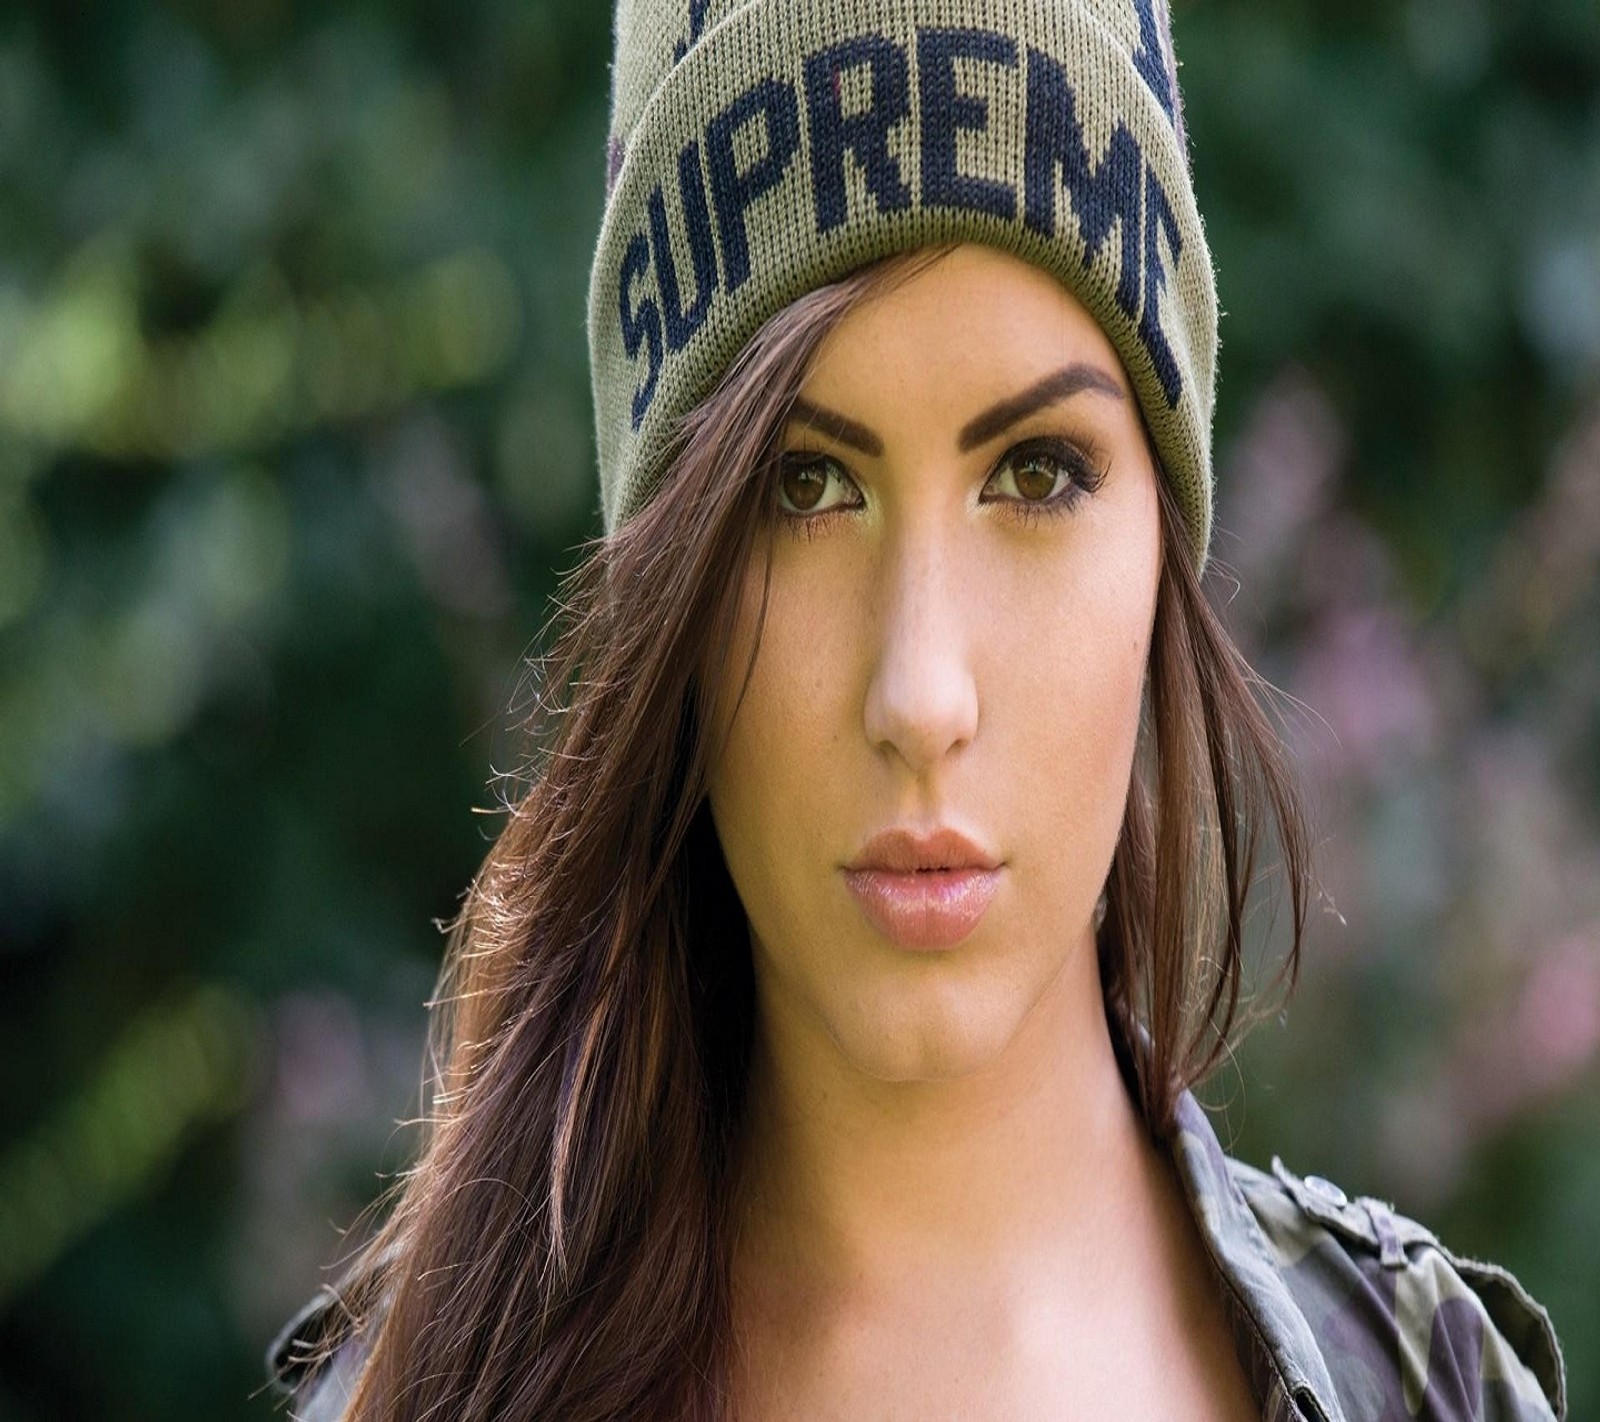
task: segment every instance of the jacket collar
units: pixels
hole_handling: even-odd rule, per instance
[[[1186,1089],[1178,1096],[1172,1131],[1159,1139],[1172,1161],[1191,1212],[1203,1236],[1217,1274],[1240,1356],[1246,1361],[1267,1422],[1347,1422],[1321,1348],[1307,1318],[1292,1295],[1267,1240],[1236,1179],[1211,1122],[1192,1091]],[[1147,1028],[1134,1023],[1143,1050],[1151,1044]],[[1114,1024],[1113,1039],[1123,1048]]]
[[[1323,1354],[1306,1316],[1292,1296],[1256,1218],[1235,1179],[1211,1123],[1191,1091],[1185,1090],[1178,1101],[1173,1133],[1166,1141],[1192,1212],[1201,1229],[1232,1303],[1232,1324],[1242,1352],[1253,1360],[1251,1370],[1257,1391],[1267,1402],[1266,1416],[1304,1417],[1309,1422],[1346,1422]]]

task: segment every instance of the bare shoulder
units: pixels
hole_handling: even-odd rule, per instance
[[[1295,1174],[1275,1155],[1269,1172],[1230,1157],[1228,1165],[1267,1241],[1275,1264],[1320,1344],[1349,1415],[1411,1418],[1431,1422],[1565,1422],[1565,1371],[1560,1346],[1548,1313],[1507,1268],[1452,1252],[1427,1226],[1373,1197],[1351,1194],[1322,1176]]]

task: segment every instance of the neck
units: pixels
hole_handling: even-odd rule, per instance
[[[1106,1240],[1126,1231],[1127,1215],[1149,1199],[1160,1158],[1120,1072],[1105,1016],[1094,943],[1088,933],[1001,1053],[980,1070],[956,1079],[887,1081],[858,1072],[837,1052],[803,1050],[803,1035],[763,1016],[755,1041],[734,1199],[741,1267],[787,1287],[826,1293],[1016,1282],[1041,1271],[1082,1280],[1110,1266]]]

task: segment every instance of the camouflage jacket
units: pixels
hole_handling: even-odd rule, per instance
[[[1566,1417],[1565,1374],[1560,1348],[1548,1314],[1504,1267],[1455,1255],[1426,1227],[1371,1196],[1350,1197],[1337,1185],[1317,1175],[1296,1175],[1274,1154],[1270,1174],[1226,1154],[1192,1092],[1181,1097],[1171,1149],[1189,1203],[1212,1252],[1240,1358],[1246,1361],[1266,1422],[1524,1422]]]
[[[1182,1094],[1174,1134],[1165,1142],[1217,1270],[1219,1295],[1267,1422],[1564,1422],[1566,1411],[1564,1361],[1548,1314],[1504,1267],[1455,1255],[1425,1227],[1370,1196],[1351,1197],[1324,1177],[1294,1174],[1274,1155],[1270,1173],[1227,1155],[1193,1093]],[[335,1307],[329,1290],[290,1318],[270,1347],[267,1360],[280,1390],[297,1392],[296,1416],[308,1422],[337,1422],[359,1364],[357,1345],[347,1342],[324,1372],[308,1380],[291,1368],[290,1349],[296,1339],[314,1337]]]

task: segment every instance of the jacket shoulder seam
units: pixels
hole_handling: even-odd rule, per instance
[[[1367,1257],[1376,1254],[1385,1269],[1423,1268],[1430,1250],[1457,1274],[1462,1286],[1478,1298],[1490,1325],[1535,1378],[1558,1422],[1566,1418],[1565,1368],[1559,1341],[1548,1313],[1509,1270],[1496,1262],[1470,1258],[1449,1248],[1428,1226],[1394,1208],[1394,1204],[1366,1194],[1352,1197],[1323,1177],[1298,1175],[1273,1156],[1271,1172],[1230,1157],[1230,1168],[1246,1195],[1268,1193],[1293,1204],[1302,1216],[1322,1227],[1348,1251],[1357,1248]]]

